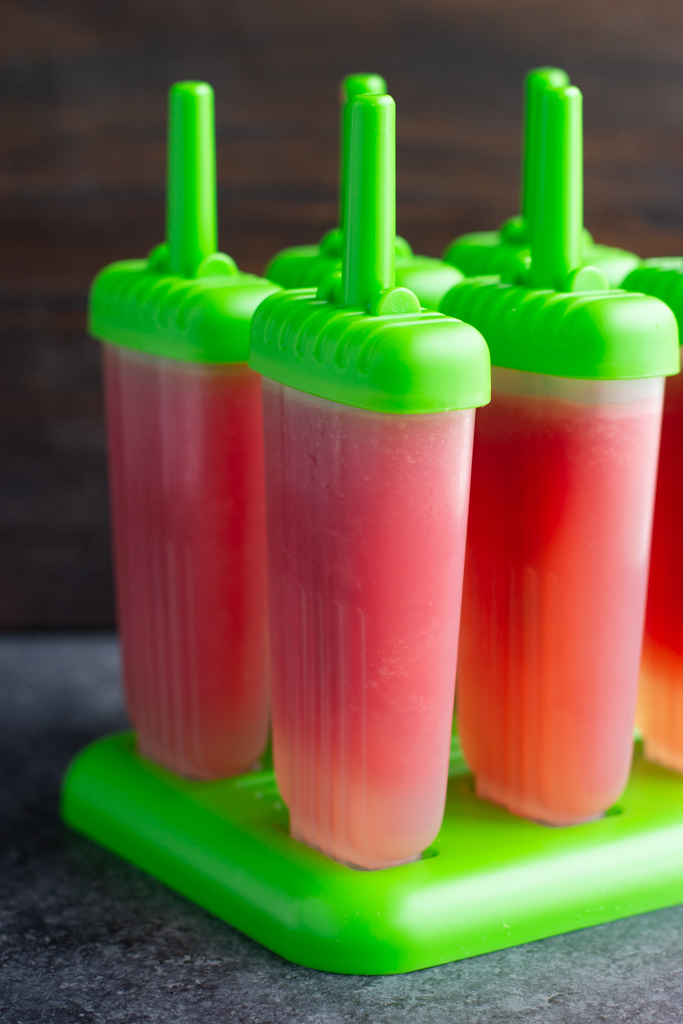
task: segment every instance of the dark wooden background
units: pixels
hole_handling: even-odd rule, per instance
[[[205,78],[216,87],[221,245],[246,269],[259,271],[268,257],[283,245],[316,240],[335,220],[338,79],[352,70],[384,73],[398,105],[399,228],[420,252],[437,255],[458,232],[492,227],[516,211],[522,75],[529,67],[550,63],[565,67],[585,96],[586,222],[598,239],[649,255],[683,252],[683,2],[677,0],[360,0],[0,0],[0,627],[96,627],[113,623],[113,612],[98,348],[84,333],[87,285],[98,268],[114,259],[145,254],[163,235],[166,89],[177,78]]]

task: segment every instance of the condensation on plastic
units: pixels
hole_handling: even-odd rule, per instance
[[[175,772],[197,778],[216,778],[247,770],[264,749],[268,727],[267,606],[265,515],[260,377],[243,364],[195,364],[159,358],[105,344],[104,360],[119,629],[122,643],[126,703],[141,753]]]
[[[558,826],[599,817],[620,795],[629,771],[644,609],[663,390],[663,378],[620,381],[570,380],[494,367],[492,404],[478,412],[475,435],[458,681],[458,723],[466,759],[475,773],[477,792],[519,814]]]
[[[683,772],[683,477],[682,464],[683,442],[683,375],[667,378],[665,394],[660,455],[653,528],[652,549],[639,696],[638,723],[643,735],[646,758]]]
[[[273,673],[273,746],[276,773],[294,837],[347,864],[372,870],[416,859],[437,835],[444,811],[448,767],[474,413],[470,410],[421,415],[395,415],[372,412],[315,397],[264,379],[264,405]]]

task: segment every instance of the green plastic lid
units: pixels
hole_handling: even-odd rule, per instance
[[[645,260],[641,265],[627,276],[622,285],[625,290],[641,292],[660,299],[671,309],[677,321],[679,330],[679,340],[683,341],[683,259],[679,257],[665,257]]]
[[[469,276],[497,274],[510,281],[519,282],[530,265],[531,249],[530,225],[533,221],[533,206],[537,199],[539,174],[549,152],[552,160],[553,137],[557,129],[553,122],[553,110],[546,108],[546,117],[542,113],[542,98],[547,90],[569,87],[570,83],[566,72],[557,68],[545,67],[529,71],[525,81],[525,110],[524,155],[522,167],[521,216],[511,218],[497,231],[469,233],[456,239],[446,248],[443,258]],[[595,244],[590,234],[583,228],[582,219],[577,228],[579,235],[579,265],[598,266],[611,286],[617,286],[640,261],[636,255],[621,249]],[[579,172],[574,183],[577,201],[582,203],[582,129],[579,121],[578,130],[573,133],[574,158]]]
[[[423,413],[476,407],[487,403],[490,396],[490,365],[487,347],[477,329],[434,312],[421,311],[416,294],[395,284],[395,106],[392,98],[386,95],[361,95],[352,101],[348,115],[348,145],[344,183],[344,251],[341,271],[334,272],[318,289],[291,290],[269,297],[258,310],[253,320],[250,365],[264,376],[304,392],[361,408],[390,413]]]
[[[92,286],[89,307],[89,330],[95,338],[153,355],[188,361],[230,363],[248,360],[250,322],[255,309],[264,298],[280,289],[265,278],[239,272],[232,258],[217,251],[217,218],[213,89],[203,82],[180,82],[170,89],[167,206],[167,242],[154,248],[148,258],[115,262],[99,273]]]
[[[267,277],[285,288],[318,287],[332,272],[340,270],[343,253],[343,232],[340,226],[326,232],[319,244],[289,247],[276,254],[267,265],[265,272]],[[439,259],[414,255],[408,242],[399,236],[395,236],[395,271],[396,283],[415,292],[423,306],[435,310],[444,294],[463,279],[462,273],[454,266]],[[350,105],[360,95],[386,95],[386,82],[381,76],[374,74],[352,74],[343,79],[340,90],[340,127],[339,224],[344,225],[345,166],[348,147]]]
[[[476,278],[453,288],[440,305],[441,312],[461,318],[479,329],[489,344],[493,365],[558,376],[583,379],[626,379],[676,374],[679,369],[677,326],[671,311],[656,298],[608,288],[602,273],[594,267],[579,266],[582,210],[580,141],[581,127],[581,94],[574,86],[565,85],[543,89],[538,110],[546,129],[545,161],[538,165],[534,182],[534,198],[525,212],[530,243],[530,263],[523,273],[527,285],[504,282],[498,276]]]

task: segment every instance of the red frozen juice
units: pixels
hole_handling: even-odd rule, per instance
[[[681,471],[681,453],[683,449],[683,379],[680,375],[669,378],[666,385],[659,466],[654,517],[651,560],[639,697],[639,724],[643,734],[646,755],[649,759],[683,772],[683,475]]]
[[[264,411],[271,595],[272,703],[275,768],[282,796],[289,808],[291,834],[336,859],[362,868],[383,868],[414,859],[434,840],[442,819],[447,782],[473,422],[473,409],[418,415],[394,415],[343,405],[264,379]]]
[[[662,379],[586,381],[494,368],[492,404],[478,412],[475,434],[458,682],[458,722],[466,759],[475,773],[477,793],[529,818],[556,825],[568,825],[598,817],[621,795],[630,766],[662,401]]]
[[[105,345],[105,375],[119,624],[123,653],[126,703],[141,753],[180,774],[200,778],[221,777],[248,769],[265,747],[267,727],[267,612],[264,491],[260,378],[244,364],[191,363],[136,353],[121,347]]]

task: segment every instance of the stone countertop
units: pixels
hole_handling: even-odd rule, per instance
[[[62,826],[57,815],[58,784],[69,759],[89,740],[126,725],[120,697],[120,669],[116,639],[104,633],[0,636],[0,861],[0,1021],[12,1024],[184,1024],[430,1024],[580,1024],[630,1022],[681,1024],[683,1017],[683,906],[666,910],[407,975],[384,977],[350,977],[322,973],[290,964],[128,864]]]

